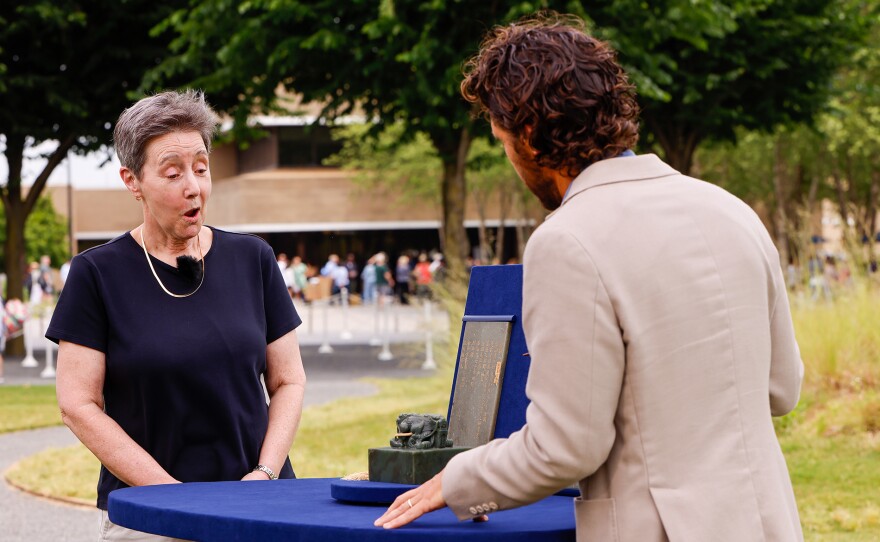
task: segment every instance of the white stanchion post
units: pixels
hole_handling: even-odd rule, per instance
[[[424,309],[426,333],[426,358],[421,367],[424,370],[436,370],[437,366],[433,354],[433,328],[432,303],[430,299],[424,299]]]
[[[323,321],[323,341],[321,345],[317,351],[321,354],[330,354],[334,352],[333,347],[329,343],[328,315],[329,309],[329,299],[323,303],[324,310]]]
[[[46,365],[40,375],[43,378],[54,378],[56,375],[53,352],[54,343],[46,337],[45,341],[46,355],[45,357],[46,361]],[[40,330],[44,329],[43,323],[46,319],[40,318]],[[48,327],[48,321],[46,321],[46,327]]]
[[[383,340],[382,345],[382,349],[378,356],[379,361],[389,361],[395,359],[390,349],[390,331],[389,320],[390,316],[385,308],[381,311],[384,313],[382,330],[383,328],[382,338]],[[387,301],[387,296],[383,301],[383,306]]]
[[[349,315],[349,293],[348,288],[344,287],[340,291],[342,302],[342,308],[343,330],[341,334],[341,340],[350,340],[354,337],[350,330],[348,317]]]
[[[23,336],[25,344],[26,356],[21,365],[29,368],[38,367],[39,364],[33,355],[34,339],[34,334],[33,330],[35,322],[35,318],[30,315],[24,323]]]
[[[308,315],[307,319],[308,321],[307,326],[307,330],[309,334],[314,333],[313,313],[314,311],[315,300],[310,300],[307,305],[308,309]]]
[[[370,346],[378,346],[382,344],[382,341],[380,337],[380,323],[382,299],[381,300],[382,294],[377,291],[377,293],[373,300],[374,310],[373,318],[374,322],[373,331],[373,335],[369,342]]]

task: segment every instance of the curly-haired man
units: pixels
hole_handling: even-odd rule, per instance
[[[803,372],[778,254],[763,224],[747,205],[716,186],[681,175],[654,155],[633,155],[638,129],[635,94],[609,45],[590,37],[577,19],[553,15],[536,17],[493,30],[466,66],[462,94],[481,108],[522,180],[552,213],[529,240],[524,260],[523,323],[531,357],[526,426],[510,436],[456,456],[433,480],[401,496],[375,524],[392,529],[447,504],[462,520],[535,502],[577,481],[582,496],[574,501],[578,540],[625,541],[795,541],[803,538],[789,475],[770,417],[787,413],[797,404]]]

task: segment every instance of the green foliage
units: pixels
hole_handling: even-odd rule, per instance
[[[27,217],[33,211],[51,173],[70,151],[84,153],[110,143],[113,125],[120,112],[131,103],[131,92],[138,87],[143,73],[165,55],[168,37],[160,32],[151,34],[150,29],[171,13],[172,6],[180,6],[180,1],[126,0],[95,0],[88,2],[73,0],[7,0],[0,3],[0,131],[3,143],[2,150],[9,166],[8,178],[0,180],[0,195],[6,214],[5,256],[10,289],[21,288],[25,248],[24,236]],[[58,141],[57,146],[45,156],[47,163],[25,195],[20,184],[24,152],[45,141]]]
[[[469,183],[472,191],[493,192],[497,190],[511,190],[523,184],[507,158],[500,142],[484,137],[474,139],[469,152],[467,162]]]
[[[29,136],[35,145],[46,140],[62,140],[69,135],[76,138],[74,149],[87,150],[110,142],[113,121],[130,102],[129,93],[137,87],[144,71],[165,54],[165,41],[159,36],[150,39],[149,29],[170,13],[170,6],[180,2],[159,2],[143,0],[106,0],[86,2],[71,0],[11,0],[0,3],[0,19],[7,23],[0,26],[0,64],[4,70],[0,92],[0,132],[8,137]]]
[[[394,123],[377,132],[369,125],[355,124],[335,129],[332,136],[344,144],[340,152],[326,160],[325,165],[339,166],[355,173],[355,179],[368,189],[397,195],[402,203],[414,200],[426,201],[439,204],[443,167],[435,149],[426,134],[419,132],[404,141],[405,126],[401,123]]]
[[[26,258],[28,262],[39,261],[41,255],[50,255],[53,266],[57,268],[65,261],[70,258],[67,231],[68,227],[65,218],[57,214],[49,197],[40,197],[33,211],[28,217],[24,233],[26,241]],[[0,267],[5,268],[5,259],[2,249],[6,239],[5,217],[4,209],[0,207]]]
[[[828,98],[831,79],[859,46],[866,31],[866,21],[859,2],[847,0],[740,0],[733,2],[694,2],[682,0],[648,5],[639,0],[600,2],[600,8],[587,11],[602,33],[618,46],[621,58],[640,88],[646,143],[659,145],[672,165],[686,173],[690,168],[692,154],[703,140],[735,140],[738,128],[771,132],[781,125],[811,122]]]
[[[443,174],[443,165],[427,134],[421,131],[407,136],[407,128],[402,122],[386,126],[380,131],[369,125],[358,124],[337,128],[332,136],[343,143],[342,151],[324,161],[325,165],[338,166],[356,173],[356,178],[369,188],[380,188],[403,196],[403,200],[414,199],[433,202],[440,202],[440,186]],[[500,190],[515,192],[522,184],[506,157],[502,145],[482,136],[474,139],[469,150],[466,165],[470,191],[492,194]]]
[[[278,89],[324,106],[322,116],[330,119],[355,111],[386,126],[402,123],[401,144],[426,135],[443,166],[440,187],[443,216],[444,249],[451,276],[460,274],[468,244],[463,225],[466,190],[464,163],[472,135],[487,132],[485,123],[473,123],[470,106],[459,96],[462,60],[476,52],[482,35],[491,25],[506,22],[555,2],[464,2],[457,0],[400,0],[390,1],[352,0],[343,4],[333,0],[275,2],[268,0],[202,0],[170,17],[160,29],[172,29],[180,35],[170,43],[175,56],[161,63],[145,80],[146,89],[175,83],[204,87],[213,102],[234,117],[237,131],[252,135],[246,119],[256,111],[284,111],[288,105]]]
[[[835,79],[834,94],[828,104],[827,111],[819,118],[818,126],[823,136],[822,143],[818,148],[827,163],[827,177],[833,180],[831,185],[840,214],[844,221],[854,220],[856,227],[850,234],[856,241],[863,235],[873,238],[877,228],[876,215],[880,193],[880,110],[880,50],[880,20],[877,12],[880,7],[875,7],[872,16],[867,19],[873,22],[867,42],[854,53],[851,60]]]

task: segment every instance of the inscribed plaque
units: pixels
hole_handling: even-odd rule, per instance
[[[493,439],[509,345],[512,321],[469,321],[465,318],[464,329],[453,393],[448,435],[455,447],[474,447],[482,445]]]

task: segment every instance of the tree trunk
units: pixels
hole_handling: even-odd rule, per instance
[[[488,239],[486,223],[487,194],[482,190],[472,190],[473,199],[476,205],[479,222],[478,225],[478,232],[480,259],[484,266],[492,257]]]
[[[519,191],[519,196],[517,199],[520,209],[519,218],[517,218],[515,228],[517,244],[517,255],[518,261],[522,262],[526,245],[528,238],[527,226],[528,218],[527,206],[528,204],[527,199],[528,197],[523,191]]]
[[[871,174],[871,178],[870,197],[867,206],[867,218],[869,242],[869,246],[873,246],[875,240],[876,230],[877,201],[880,190],[880,170],[874,170]]]
[[[661,125],[655,122],[649,114],[645,114],[643,117],[648,128],[655,137],[663,150],[665,161],[672,167],[684,175],[689,175],[692,167],[694,154],[703,137],[698,132],[683,124],[676,124],[672,126],[667,124]]]
[[[462,128],[456,151],[450,158],[440,148],[444,164],[444,170],[442,187],[443,229],[444,245],[448,276],[464,279],[464,261],[470,249],[464,224],[466,187],[465,171],[467,154],[471,143],[471,137],[468,128]]]
[[[26,257],[24,231],[27,219],[44,189],[49,176],[55,168],[65,157],[75,141],[72,135],[61,140],[57,148],[49,157],[46,165],[29,189],[26,197],[22,199],[21,173],[25,146],[25,136],[7,133],[5,154],[9,165],[9,175],[7,184],[0,192],[0,196],[6,212],[6,230],[5,255],[7,279],[6,299],[18,298],[23,299],[24,274],[26,267]],[[21,355],[24,351],[22,338],[9,341],[7,352],[12,355]]]
[[[847,202],[847,195],[840,174],[835,168],[832,178],[833,179],[837,197],[838,210],[840,214],[842,222],[842,226],[845,236],[848,228],[849,218]]]
[[[787,201],[785,186],[785,162],[782,153],[782,145],[781,138],[777,136],[774,147],[774,172],[773,176],[774,192],[776,202],[775,223],[776,243],[781,265],[784,270],[787,267],[789,258],[789,247],[788,230],[789,222],[786,209]]]
[[[503,185],[499,187],[500,202],[499,203],[499,223],[498,232],[496,236],[496,243],[495,254],[500,264],[504,264],[506,260],[504,258],[505,224],[510,204],[511,197],[509,192]]]
[[[6,214],[6,237],[4,249],[6,271],[7,277],[5,299],[23,299],[23,277],[25,266],[24,237],[23,231],[24,219],[21,215],[23,210],[21,198],[21,176],[24,148],[24,137],[13,136],[7,136],[5,152],[9,166],[9,175],[7,185],[1,192]],[[12,355],[22,355],[24,351],[23,338],[11,339],[7,345],[6,352]]]

